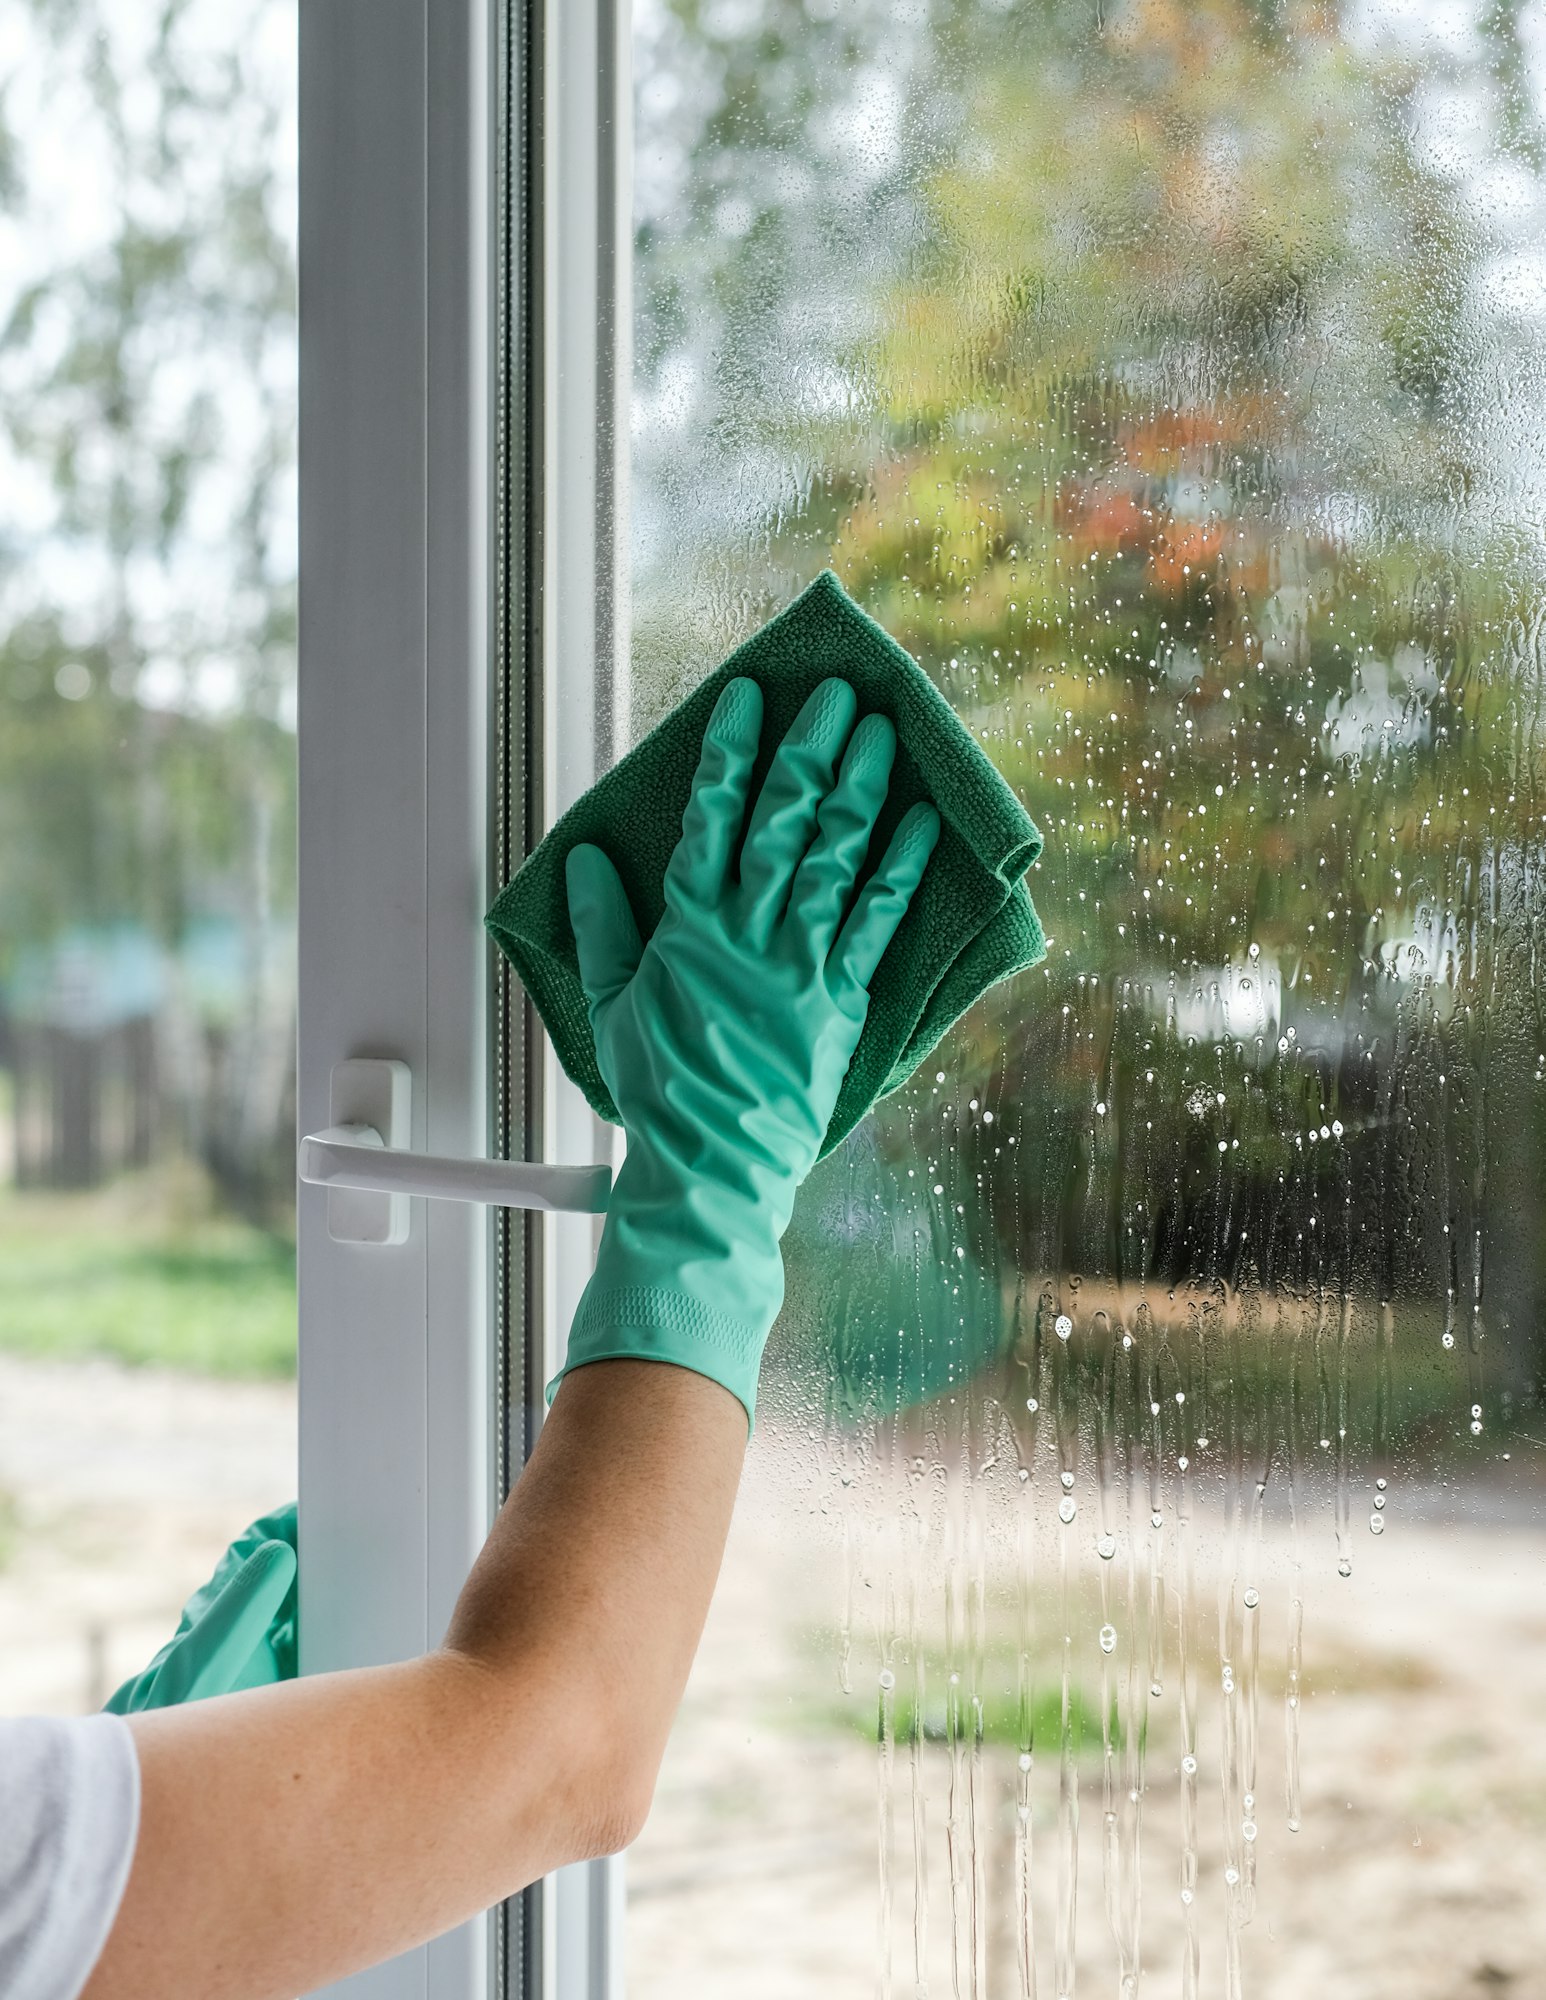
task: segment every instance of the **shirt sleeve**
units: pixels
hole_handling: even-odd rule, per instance
[[[140,1798],[139,1771],[132,1734],[120,1716],[107,1714],[79,1718],[0,1719],[0,1992],[9,2000],[76,2000],[106,1943],[126,1886],[137,1834]]]

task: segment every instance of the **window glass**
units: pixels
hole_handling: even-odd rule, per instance
[[[0,1709],[94,1707],[170,1635],[182,1602],[246,1522],[294,1493],[293,1058],[294,1014],[294,10],[289,0],[245,0],[234,6],[17,0],[0,19],[0,995]]]
[[[629,1860],[629,1990],[637,1996],[1137,1993],[1441,1995],[1532,1978],[1543,1945],[1542,1490],[1543,862],[1541,587],[1546,26],[1537,7],[1142,0],[646,0],[636,10],[633,731],[637,735],[824,565],[920,659],[1047,835],[1030,884],[1050,938],[1046,964],[995,992],[814,1177],[801,1200],[732,1553],[648,1829]]]

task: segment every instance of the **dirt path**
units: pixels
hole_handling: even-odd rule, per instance
[[[915,1995],[920,1964],[932,1995],[994,2000],[1024,1994],[1016,1947],[1016,1746],[990,1727],[977,1760],[936,1739],[896,1750],[889,1831],[890,1922],[881,1922],[880,1797],[874,1736],[881,1635],[902,1601],[887,1593],[913,1576],[930,1659],[946,1661],[943,1596],[959,1546],[939,1537],[903,1556],[898,1495],[841,1491],[836,1480],[758,1440],[710,1625],[645,1834],[629,1858],[629,2000],[867,2000]],[[1284,1796],[1286,1653],[1293,1550],[1282,1522],[1268,1522],[1260,1560],[1256,1908],[1240,1935],[1241,1994],[1260,2000],[1447,2000],[1487,1993],[1546,2000],[1546,1511],[1532,1491],[1392,1495],[1389,1533],[1358,1538],[1353,1577],[1339,1578],[1324,1521],[1315,1525],[1303,1571],[1302,1831],[1289,1833]],[[80,1711],[152,1653],[230,1535],[294,1487],[294,1389],[87,1365],[0,1360],[0,1708]],[[1192,1638],[1197,1669],[1199,1995],[1224,1997],[1227,1906],[1218,1620],[1219,1522],[1200,1515]],[[1179,1996],[1186,1931],[1181,1889],[1180,1749],[1173,1630],[1149,1723],[1141,1845],[1142,1993]],[[1074,1956],[1080,1995],[1119,1992],[1104,1886],[1102,1769],[1097,1727],[1074,1761],[1080,1815]],[[1062,1856],[1056,1728],[1041,1731],[1030,1777],[1034,1945],[1042,2000],[1053,1994]],[[1013,1495],[996,1490],[984,1506],[985,1684],[1015,1619]],[[1116,1625],[1115,1668],[1131,1640],[1122,1603],[1098,1603],[1099,1567],[1085,1551],[1070,1605],[1076,1682],[1098,1688],[1100,1620]],[[1058,1611],[1040,1592],[1037,1670],[1056,1695]],[[845,1604],[850,1607],[849,1686],[839,1677]],[[968,1949],[976,1893],[976,1982]]]
[[[1446,2000],[1488,1992],[1546,1997],[1546,1510],[1536,1493],[1393,1494],[1389,1532],[1355,1542],[1353,1576],[1339,1577],[1328,1520],[1314,1520],[1305,1548],[1301,1831],[1289,1832],[1285,1799],[1288,1623],[1294,1572],[1286,1523],[1269,1522],[1256,1568],[1260,1622],[1254,1912],[1239,1932],[1240,1992],[1254,2000]],[[888,1584],[908,1576],[888,1528],[899,1509],[862,1498],[847,1515],[853,1614],[849,1698],[838,1685],[845,1579],[842,1502],[755,1452],[725,1573],[648,1828],[630,1857],[629,2000],[867,2000],[929,1994],[1007,2000],[1026,1993],[1017,1950],[1015,1744],[992,1738],[954,1772],[946,1743],[922,1745],[916,1796],[907,1747],[896,1751],[889,1844],[892,1914],[882,1922],[878,1773],[873,1721]],[[1217,1635],[1223,1522],[1199,1514],[1192,1642],[1197,1666],[1198,1868],[1193,1910],[1203,1996],[1226,1996],[1227,1889],[1222,1751],[1226,1697]],[[1141,1841],[1142,1993],[1179,1997],[1186,1932],[1181,1890],[1180,1734],[1171,1625],[1161,1698],[1151,1702]],[[1104,1891],[1102,1766],[1098,1736],[1076,1760],[1079,1818],[1074,1965],[1080,1995],[1121,1993]],[[1056,1730],[1030,1773],[1034,1947],[1041,2000],[1062,1990],[1053,1976],[1061,1877]],[[1114,1618],[1118,1669],[1128,1640],[1120,1599],[1101,1609],[1098,1564],[1085,1552],[1071,1615],[1076,1681],[1098,1696],[1100,1622]],[[990,1636],[1013,1616],[1013,1550],[1001,1529],[1012,1495],[989,1506],[984,1623]],[[916,1555],[924,1630],[945,1600],[949,1538]],[[1049,1590],[1036,1607],[1054,1649],[1059,1614]],[[975,1893],[979,1942],[974,1979],[969,1948]],[[1057,1697],[1056,1650],[1039,1662]],[[942,1613],[928,1640],[943,1663]]]
[[[167,1371],[125,1368],[109,1362],[53,1364],[0,1356],[0,1618],[0,1711],[79,1712],[99,1705],[106,1692],[146,1661],[170,1634],[186,1596],[207,1578],[222,1549],[252,1518],[295,1493],[296,1474],[294,1385],[214,1382]]]

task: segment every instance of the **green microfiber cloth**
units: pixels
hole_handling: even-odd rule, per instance
[[[928,798],[941,812],[942,835],[916,895],[873,981],[868,1017],[826,1134],[821,1156],[833,1151],[878,1099],[901,1086],[952,1025],[991,985],[1044,957],[1044,936],[1022,877],[1042,849],[1041,835],[1003,779],[917,663],[851,600],[836,577],[827,571],[751,638],[566,812],[500,894],[486,918],[487,927],[518,973],[546,1025],[559,1059],[599,1116],[616,1124],[619,1115],[598,1068],[566,902],[565,861],[572,847],[586,841],[600,846],[616,864],[645,940],[662,916],[664,873],[678,838],[709,715],[725,683],[741,675],[758,681],[764,696],[763,734],[753,798],[777,746],[813,687],[831,675],[847,679],[859,696],[859,712],[884,712],[895,724],[899,744],[888,801],[872,842],[877,858],[906,807]]]

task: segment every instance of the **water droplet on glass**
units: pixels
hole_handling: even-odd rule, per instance
[[[1290,1816],[1287,1821],[1288,1830],[1292,1833],[1297,1833],[1300,1829],[1301,1823],[1299,1818]]]
[[[1371,1534],[1378,1535],[1383,1534],[1385,1527],[1385,1521],[1384,1516],[1378,1513],[1373,1513],[1370,1517],[1369,1525]]]
[[[1257,1836],[1257,1828],[1254,1821],[1247,1819],[1242,1824],[1242,1837],[1248,1842],[1253,1842]]]
[[[1072,1471],[1065,1470],[1060,1473],[1060,1483],[1065,1490],[1071,1490],[1075,1482],[1075,1477]]]
[[[1021,1751],[1018,1760],[1018,1767],[1023,1772],[1028,1772],[1032,1769],[1033,1759],[1029,1752]]]
[[[1339,1560],[1337,1567],[1339,1575],[1345,1578],[1350,1577],[1352,1570],[1351,1558],[1344,1557]]]
[[[1156,1510],[1151,1515],[1151,1527],[1155,1529],[1160,1529],[1163,1524],[1163,1517],[1162,1513]]]
[[[1065,1314],[1059,1314],[1056,1318],[1054,1324],[1054,1331],[1060,1340],[1066,1341],[1070,1338],[1073,1328],[1071,1318]]]
[[[1226,1868],[1224,1872],[1224,1879],[1227,1885],[1234,1886],[1240,1881],[1240,1872],[1232,1866]]]
[[[1180,1454],[1177,1461],[1179,1469],[1184,1472],[1189,1468],[1189,1459],[1187,1455]]]
[[[895,1687],[895,1673],[889,1669],[882,1669],[879,1674],[878,1681],[880,1688],[889,1691]]]
[[[1117,1640],[1117,1634],[1114,1626],[1107,1624],[1101,1627],[1098,1636],[1100,1648],[1104,1653],[1109,1653],[1114,1650]]]
[[[1116,1546],[1115,1537],[1108,1533],[1101,1536],[1098,1540],[1096,1545],[1098,1554],[1101,1559],[1109,1561],[1114,1557]]]
[[[1077,1504],[1071,1497],[1065,1496],[1060,1502],[1057,1510],[1060,1519],[1065,1525],[1073,1521],[1077,1512]]]
[[[1376,1510],[1383,1510],[1387,1503],[1387,1496],[1382,1493],[1377,1493],[1373,1503]]]
[[[1017,1476],[1020,1483],[1028,1483],[1030,1476],[1030,1472],[1026,1467],[1019,1468]]]
[[[1158,1698],[1162,1696],[1163,1692],[1163,1684],[1158,1680],[1153,1680],[1150,1684],[1150,1691],[1151,1697]]]
[[[1249,1609],[1256,1609],[1259,1603],[1259,1592],[1254,1588],[1248,1588],[1244,1591],[1243,1598],[1244,1605]]]
[[[1446,1349],[1453,1349],[1455,1344],[1454,1335],[1446,1331],[1442,1336],[1441,1344]]]
[[[1026,1409],[1034,1414],[1039,1408],[1039,1402],[1037,1398],[1033,1396],[1026,1399]]]
[[[1388,1482],[1385,1478],[1381,1477],[1376,1480],[1376,1487],[1378,1491],[1383,1492],[1387,1489]]]

